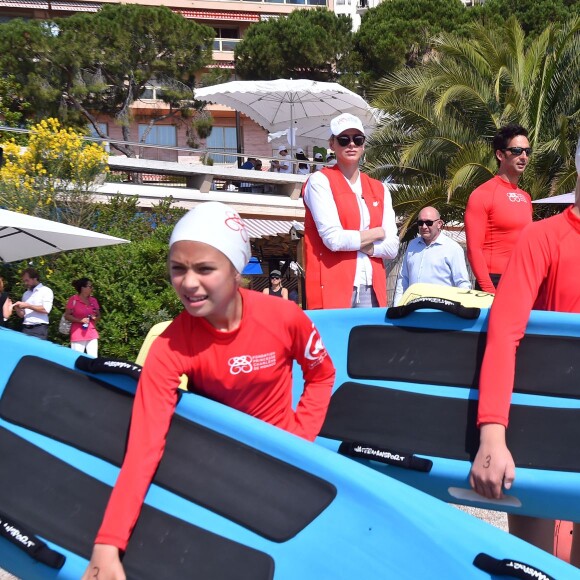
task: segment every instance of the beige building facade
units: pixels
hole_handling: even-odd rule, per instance
[[[234,72],[234,49],[251,24],[288,14],[294,10],[323,7],[333,10],[335,0],[261,0],[256,1],[238,0],[139,0],[133,3],[148,6],[164,5],[184,17],[213,28],[215,32],[213,47],[213,66]],[[235,153],[238,149],[244,154],[266,158],[274,156],[276,148],[268,142],[267,132],[250,119],[241,114],[237,119],[234,111],[217,105],[209,105],[207,109],[215,120],[210,137],[193,144],[195,150],[209,149],[215,163],[235,163],[235,157],[226,153]],[[113,0],[103,0],[99,2],[80,0],[0,0],[0,23],[15,18],[26,18],[41,19],[65,17],[78,12],[97,12],[102,5],[120,3]],[[147,138],[149,144],[186,148],[193,145],[188,137],[186,124],[179,119],[170,119],[155,126]],[[130,130],[134,141],[139,140],[153,115],[158,115],[164,108],[163,102],[156,98],[156,93],[161,87],[151,86],[144,95],[133,107],[133,124]],[[169,161],[177,161],[187,157],[199,158],[199,151],[180,151],[149,148],[142,150],[143,157]],[[115,124],[114,120],[103,116],[98,119],[100,130],[112,140],[122,140],[121,128]]]

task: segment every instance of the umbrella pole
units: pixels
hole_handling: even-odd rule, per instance
[[[292,100],[290,110],[290,127],[289,131],[290,149],[290,155],[292,161],[293,159],[294,141],[295,135],[293,131],[294,127],[293,126],[293,115],[294,103]],[[291,164],[292,169],[292,173],[294,173],[294,166],[295,165]]]

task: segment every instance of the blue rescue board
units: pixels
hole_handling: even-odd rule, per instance
[[[487,579],[503,573],[528,572],[530,578],[580,578],[580,573],[567,564],[421,492],[316,445],[212,401],[189,393],[182,395],[169,433],[165,454],[124,557],[128,578],[139,580],[166,578],[201,578],[210,580],[333,579]],[[136,379],[114,373],[90,373],[92,360],[71,350],[0,328],[1,373],[0,388],[0,508],[0,566],[25,579],[78,579],[84,570],[123,452]],[[130,366],[115,362],[99,369],[135,371]]]
[[[580,397],[580,315],[533,311],[517,354],[515,387],[507,437],[517,468],[515,482],[503,500],[493,501],[473,493],[468,482],[470,467],[478,446],[479,434],[475,426],[477,407],[479,370],[485,346],[488,309],[476,310],[474,320],[434,309],[416,310],[401,318],[388,319],[385,309],[350,309],[307,312],[317,327],[337,369],[337,377],[329,412],[317,443],[355,458],[366,465],[445,501],[526,515],[580,521]],[[296,401],[302,387],[300,377],[296,376],[294,384]]]

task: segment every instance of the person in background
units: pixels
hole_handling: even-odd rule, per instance
[[[0,276],[0,326],[6,326],[6,322],[11,315],[13,311],[13,304],[7,292],[4,291],[4,280]]]
[[[251,253],[248,231],[238,213],[220,202],[205,202],[189,211],[176,225],[171,235],[168,264],[171,283],[184,309],[152,344],[141,374],[134,403],[126,455],[95,541],[91,559],[82,579],[125,579],[120,555],[126,548],[152,479],[163,454],[165,440],[177,401],[181,374],[187,374],[189,389],[311,441],[317,436],[325,418],[335,377],[334,366],[313,323],[294,302],[276,300],[261,293],[240,288],[241,273],[249,261]],[[292,405],[292,372],[294,360],[300,364],[304,381],[304,390],[295,411]]]
[[[517,348],[524,333],[532,309],[580,314],[580,179],[580,158],[577,163],[578,175],[575,193],[575,203],[560,214],[528,225],[522,233],[514,249],[491,308],[486,346],[479,381],[479,401],[477,422],[480,430],[480,445],[471,470],[470,483],[476,492],[488,498],[498,499],[503,497],[503,489],[510,490],[516,476],[515,463],[505,441],[509,411],[514,382]],[[554,545],[554,521],[508,514],[509,529],[511,533],[551,553]],[[574,523],[570,563],[580,568],[580,523]]]
[[[270,284],[269,288],[264,288],[263,293],[269,295],[273,296],[277,296],[287,300],[288,298],[288,290],[282,286],[281,273],[279,270],[271,270],[269,278]]]
[[[305,175],[310,174],[310,167],[308,163],[298,163],[296,171],[296,174]],[[300,161],[309,161],[308,157],[305,154],[303,148],[298,148],[296,151],[296,159]]]
[[[278,161],[279,173],[283,173],[290,174],[293,172],[293,169],[289,154],[286,146],[282,145],[278,149],[278,154],[279,158]]]
[[[249,170],[253,170],[255,166],[255,159],[251,157],[248,157],[246,161],[240,166],[240,169]]]
[[[240,166],[240,169],[249,170],[255,170],[256,159],[252,158],[253,157],[248,157],[246,161]],[[239,182],[239,192],[252,192],[252,182]]]
[[[21,301],[17,301],[13,305],[14,310],[19,317],[23,319],[22,333],[47,341],[48,336],[49,314],[53,305],[54,296],[52,290],[40,282],[40,273],[35,269],[31,267],[25,269],[22,273],[22,281],[27,289],[24,293]]]
[[[70,334],[71,344],[71,349],[82,353],[86,352],[88,355],[98,357],[98,343],[99,335],[96,326],[101,317],[100,306],[96,298],[92,296],[93,288],[93,283],[89,278],[83,277],[71,283],[75,289],[77,294],[70,297],[67,302],[65,312],[65,319],[71,322],[71,330]]]
[[[297,289],[295,288],[291,289],[288,294],[288,299],[296,303],[297,305],[299,302],[299,294]]]
[[[253,184],[251,188],[251,193],[265,193],[267,190],[267,184]],[[254,161],[254,170],[261,172],[263,167],[262,160],[257,158]]]
[[[493,147],[499,168],[495,176],[474,190],[470,196],[465,211],[465,224],[468,258],[476,279],[475,289],[495,293],[499,280],[507,265],[513,248],[523,228],[532,222],[532,210],[531,199],[528,193],[518,188],[517,183],[527,167],[532,150],[527,137],[528,131],[519,125],[510,124],[501,128],[496,134],[493,140]]]
[[[336,165],[337,161],[335,153],[332,151],[327,155],[326,160],[326,165],[329,167]]]
[[[312,167],[312,172],[319,171],[323,169],[325,165],[324,166],[324,161],[322,153],[318,152],[314,154],[314,161],[316,162]]]
[[[308,309],[347,308],[386,306],[387,298],[385,259],[394,259],[398,254],[399,242],[390,193],[383,183],[371,178],[359,170],[359,163],[364,152],[365,132],[361,120],[350,114],[341,114],[330,122],[331,135],[328,146],[336,152],[337,165],[311,174],[303,190],[305,209],[305,235],[306,299]]]
[[[471,285],[465,260],[465,254],[461,246],[442,232],[443,222],[437,209],[433,207],[425,207],[420,211],[417,222],[419,236],[409,242],[397,280],[394,298],[394,306],[398,305],[404,293],[410,285],[417,283],[429,283],[470,289]]]

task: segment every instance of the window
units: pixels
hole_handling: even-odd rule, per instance
[[[147,85],[140,97],[141,100],[159,100],[163,98],[163,91],[162,87]]]
[[[172,125],[154,125],[146,138],[145,143],[149,144],[169,146],[177,146],[177,134],[176,127]],[[146,124],[139,124],[139,140],[140,142],[145,132],[150,127]]]
[[[145,143],[152,145],[173,146],[177,146],[177,130],[176,126],[170,125],[154,125],[151,129],[146,138]],[[148,159],[155,159],[165,161],[177,161],[177,151],[173,150],[168,150],[158,149],[150,147],[142,148],[142,157]],[[145,132],[149,128],[149,124],[139,124],[139,140],[140,142]]]
[[[213,46],[213,51],[222,51],[233,52],[237,44],[240,40],[239,28],[230,28],[214,27],[215,35]]]
[[[213,152],[237,152],[236,127],[218,127],[214,126],[206,142],[208,151],[210,151],[216,163],[236,163],[237,157],[229,155],[217,155]]]

